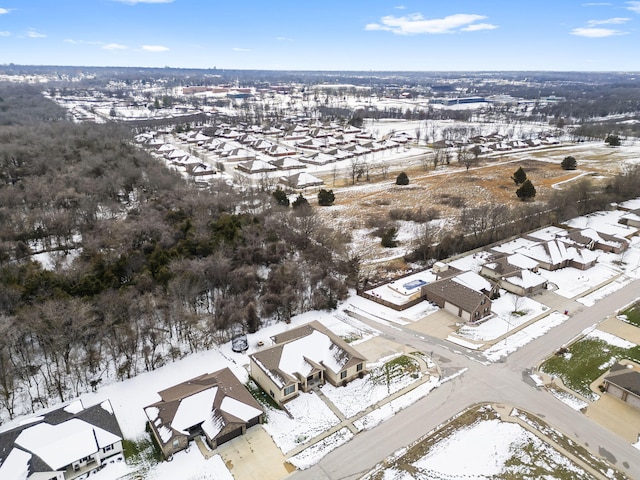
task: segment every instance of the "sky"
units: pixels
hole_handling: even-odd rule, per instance
[[[575,71],[640,71],[640,1],[583,2],[571,0],[423,0],[419,1],[345,0],[272,0],[245,0],[240,2],[211,0],[0,0],[0,64],[96,66],[118,66],[290,70],[427,71],[538,70]]]

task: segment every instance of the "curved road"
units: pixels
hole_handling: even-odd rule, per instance
[[[606,459],[618,469],[632,478],[640,478],[640,452],[623,439],[533,385],[529,373],[547,356],[562,346],[569,343],[584,330],[607,318],[618,309],[635,301],[640,293],[640,280],[636,280],[591,306],[576,309],[568,320],[508,356],[503,362],[486,365],[476,361],[477,354],[460,347],[450,347],[447,343],[398,326],[385,326],[371,321],[372,326],[382,331],[384,336],[424,352],[433,352],[434,360],[438,363],[445,378],[465,368],[464,373],[446,382],[423,398],[372,430],[361,432],[346,444],[330,453],[313,467],[290,475],[291,479],[335,480],[359,478],[395,451],[412,443],[463,410],[475,404],[487,402],[510,404],[533,413],[595,454]],[[547,292],[547,300],[558,305],[563,302],[575,307],[576,303]]]

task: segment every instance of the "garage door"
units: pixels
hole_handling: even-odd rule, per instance
[[[471,315],[469,312],[463,311],[462,311],[460,316],[463,320],[468,321],[472,320],[471,319]]]
[[[621,399],[623,395],[623,390],[615,385],[609,384],[607,390],[608,393],[616,397]]]
[[[242,433],[242,427],[239,427],[239,428],[228,433],[220,436],[216,438],[217,445],[220,445],[228,441],[241,435]]]
[[[457,316],[458,316],[459,312],[459,308],[456,306],[450,303],[445,301],[444,308],[446,310],[452,313]]]
[[[627,399],[627,403],[635,407],[640,409],[640,397],[630,394],[628,394]]]

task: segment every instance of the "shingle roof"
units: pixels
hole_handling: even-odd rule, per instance
[[[270,338],[277,344],[275,346],[255,353],[251,356],[259,367],[281,388],[291,383],[297,382],[296,375],[306,376],[321,366],[330,370],[337,374],[341,370],[366,360],[363,356],[339,337],[317,321],[314,321]]]
[[[604,379],[604,380],[633,394],[640,397],[640,372],[628,368],[624,365],[618,363],[612,367],[609,374]]]

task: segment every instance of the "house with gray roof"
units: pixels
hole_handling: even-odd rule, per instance
[[[100,469],[109,462],[124,461],[121,431],[110,402],[106,400],[100,404],[85,408],[79,399],[64,407],[23,421],[20,425],[0,433],[0,480],[42,480],[70,480],[87,475]]]
[[[358,377],[362,377],[366,371],[366,359],[359,352],[317,321],[314,321],[272,337],[273,346],[250,355],[250,374],[257,384],[280,405],[298,395],[326,382],[336,386],[342,385]]]
[[[154,439],[160,448],[165,458],[170,458],[175,453],[186,448],[191,440],[198,436],[202,436],[211,448],[215,449],[219,445],[245,433],[248,428],[261,423],[263,412],[261,407],[246,388],[239,381],[228,367],[213,373],[205,374],[158,392],[161,400],[144,408]]]
[[[617,363],[611,367],[609,374],[604,377],[603,381],[606,392],[637,408],[640,408],[640,371],[632,364],[627,364]]]

